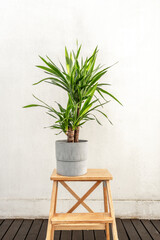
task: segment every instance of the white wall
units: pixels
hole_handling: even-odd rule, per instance
[[[76,38],[83,44],[83,55],[91,54],[97,43],[100,49],[98,61],[107,66],[119,60],[119,63],[111,69],[106,77],[106,81],[111,83],[110,91],[116,95],[124,105],[124,108],[113,101],[105,107],[107,113],[115,125],[111,126],[102,116],[103,128],[95,123],[86,124],[81,132],[81,139],[89,139],[89,151],[88,168],[108,168],[113,175],[112,189],[116,213],[117,216],[130,217],[156,218],[160,217],[160,116],[159,108],[160,104],[160,69],[159,65],[160,47],[160,0],[117,0],[87,1],[61,0],[57,1],[49,0],[26,0],[6,0],[1,2],[0,14],[1,18],[0,25],[0,77],[1,81],[0,94],[1,115],[0,122],[0,217],[22,216],[31,217],[48,216],[51,189],[52,185],[49,178],[55,165],[55,156],[54,141],[65,136],[55,136],[54,131],[42,128],[51,124],[51,119],[40,109],[22,109],[22,106],[34,102],[32,93],[49,102],[58,101],[65,105],[65,93],[54,87],[43,84],[35,87],[31,84],[43,78],[43,72],[37,69],[35,65],[40,63],[39,55],[48,55],[58,64],[59,59],[64,63],[64,46],[67,45],[71,49],[75,47]],[[90,205],[98,210],[102,209],[102,194],[97,190],[89,199]],[[65,210],[71,204],[70,195],[63,191],[59,191],[61,210]],[[85,192],[82,186],[78,188],[81,195]]]

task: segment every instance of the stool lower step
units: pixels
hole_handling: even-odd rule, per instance
[[[107,213],[56,213],[52,218],[51,220],[52,224],[64,224],[69,223],[67,224],[76,223],[111,223],[113,222],[113,218]]]
[[[105,223],[73,223],[75,224],[71,223],[67,223],[69,224],[54,224],[54,229],[57,230],[105,230],[106,228]]]

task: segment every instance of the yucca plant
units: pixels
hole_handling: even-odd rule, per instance
[[[103,69],[101,65],[95,66],[98,50],[97,46],[92,55],[86,59],[80,58],[81,44],[79,47],[77,43],[77,51],[75,52],[73,51],[69,54],[65,46],[65,51],[66,69],[60,62],[61,70],[47,55],[45,59],[40,56],[41,60],[45,63],[45,66],[40,65],[36,66],[44,71],[49,76],[32,85],[36,85],[43,82],[55,85],[61,88],[68,93],[68,101],[66,107],[63,107],[57,102],[58,110],[47,104],[43,101],[34,96],[41,104],[33,104],[25,106],[23,108],[36,107],[42,107],[47,109],[47,114],[54,118],[55,122],[50,128],[54,129],[58,129],[61,131],[58,133],[64,132],[68,137],[68,142],[79,142],[79,133],[80,127],[88,121],[95,120],[101,125],[101,124],[96,115],[95,116],[96,112],[101,114],[111,122],[106,114],[103,109],[103,105],[107,104],[109,101],[105,99],[105,95],[110,97],[117,101],[121,105],[117,98],[107,91],[106,88],[109,84],[105,82],[100,82],[101,77],[106,74],[106,73],[111,66],[104,68]]]

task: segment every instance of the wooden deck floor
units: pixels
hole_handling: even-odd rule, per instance
[[[0,240],[45,240],[46,231],[47,225],[47,220],[35,219],[37,220],[30,220],[18,219],[14,220],[8,219],[0,220]],[[117,219],[117,225],[119,240],[160,240],[160,220],[143,220]],[[95,230],[97,231],[56,231],[55,240],[105,240],[105,231]]]

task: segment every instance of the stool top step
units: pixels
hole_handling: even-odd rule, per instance
[[[73,177],[69,176],[65,176],[59,175],[56,173],[56,169],[54,169],[50,179],[52,180],[63,181],[89,181],[106,180],[112,180],[113,178],[112,176],[107,169],[88,169],[88,170],[86,174],[81,176],[75,176]]]

